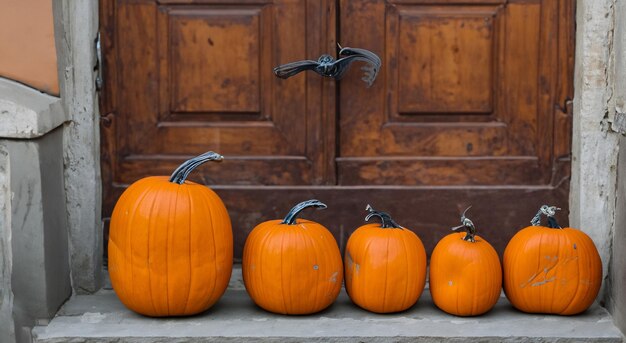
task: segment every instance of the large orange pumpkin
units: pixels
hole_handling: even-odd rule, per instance
[[[429,285],[433,301],[437,307],[448,313],[459,316],[473,316],[482,314],[490,310],[496,303],[501,293],[502,273],[499,257],[494,248],[485,240],[476,234],[476,230],[472,221],[465,216],[467,209],[463,214],[461,219],[462,225],[453,228],[454,231],[463,230],[467,231],[449,234],[439,241],[431,255],[429,275]]]
[[[369,204],[366,209],[370,212],[364,220],[368,221],[375,216],[381,220],[381,224],[367,224],[354,231],[348,240],[345,255],[345,270],[346,280],[345,287],[352,301],[360,307],[373,312],[382,313],[388,313],[406,310],[416,303],[424,289],[426,274],[426,254],[423,244],[416,234],[394,222],[388,213],[376,211]]]
[[[525,312],[571,315],[585,311],[594,301],[599,291],[602,279],[602,266],[600,257],[592,240],[584,233],[577,229],[559,227],[554,218],[556,208],[544,205],[531,222],[532,226],[520,230],[509,242],[504,252],[504,287],[506,295],[515,308]],[[540,226],[540,215],[548,216],[548,227]]]
[[[326,208],[326,205],[317,200],[309,200],[296,205],[283,220],[275,220],[267,221],[256,226],[247,238],[244,249],[242,266],[243,278],[247,292],[257,305],[268,311],[283,314],[311,314],[322,310],[332,304],[338,295],[341,288],[343,277],[341,255],[333,235],[323,226],[315,222],[296,218],[301,211],[309,207]]]
[[[156,176],[144,178],[134,183],[122,194],[115,207],[111,218],[108,248],[108,268],[113,287],[120,300],[131,310],[150,316],[179,316],[196,314],[209,308],[222,296],[229,282],[232,267],[233,243],[231,224],[226,208],[220,198],[206,186],[186,181],[188,174],[201,163],[212,160],[221,161],[222,156],[211,151],[185,162],[170,176]]]

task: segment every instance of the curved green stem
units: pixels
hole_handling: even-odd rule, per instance
[[[281,223],[281,224],[294,225],[296,224],[296,220],[298,215],[305,209],[311,207],[320,208],[318,209],[323,209],[327,208],[327,205],[323,203],[318,200],[312,199],[313,200],[308,200],[300,203],[296,205],[290,210]]]
[[[369,212],[365,219],[366,222],[370,220],[372,217],[376,217],[380,218],[381,222],[381,228],[398,228],[403,229],[403,227],[396,223],[391,217],[389,213],[375,210],[369,203],[365,209]]]
[[[548,218],[548,228],[561,229],[561,226],[559,225],[554,217],[556,212],[561,209],[555,206],[542,205],[536,215],[532,218],[531,223],[532,226],[541,226],[541,216],[544,215]]]
[[[203,154],[190,159],[182,163],[172,174],[169,179],[169,181],[174,183],[183,184],[188,176],[195,168],[204,163],[210,161],[215,161],[220,162],[223,160],[223,156],[219,154],[212,151],[210,151]]]
[[[466,241],[471,242],[475,242],[476,229],[473,223],[470,219],[466,217],[466,212],[473,206],[469,206],[463,213],[461,216],[461,221],[462,225],[454,227],[450,230],[457,232],[461,230],[465,230],[466,231],[466,235],[463,239]]]

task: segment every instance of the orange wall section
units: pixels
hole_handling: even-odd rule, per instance
[[[47,93],[54,95],[59,95],[59,86],[57,70],[57,60],[54,36],[52,2],[51,0],[0,0],[0,76],[18,81]]]

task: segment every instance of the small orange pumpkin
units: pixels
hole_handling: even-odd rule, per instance
[[[473,316],[485,313],[493,308],[500,296],[502,287],[502,269],[498,255],[494,248],[485,240],[476,234],[474,223],[466,216],[467,208],[461,218],[462,225],[453,228],[454,231],[463,230],[467,231],[450,234],[439,241],[432,253],[430,262],[429,285],[433,301],[437,307],[448,313],[459,316]]]
[[[352,233],[347,243],[345,258],[346,289],[352,301],[363,309],[378,313],[388,313],[406,310],[415,304],[423,292],[426,275],[426,255],[424,247],[418,236],[410,230],[399,225],[392,219],[388,213],[376,211],[369,204],[366,209],[370,213],[364,218],[367,222],[373,217],[381,218],[381,224],[367,224],[360,227]]]
[[[301,203],[292,208],[283,220],[273,220],[264,222],[255,227],[246,240],[243,254],[242,269],[244,282],[247,292],[256,304],[267,311],[283,314],[309,314],[321,311],[332,304],[337,297],[341,288],[343,277],[341,255],[337,244],[332,234],[323,226],[315,222],[296,218],[300,212],[308,207],[326,208],[326,205],[317,200],[310,200]]]
[[[521,230],[509,241],[504,253],[504,289],[507,297],[514,307],[524,312],[571,315],[585,311],[594,301],[599,291],[602,280],[602,262],[593,241],[583,232],[577,229],[560,227],[554,217],[557,208],[543,205],[531,222],[532,225]],[[548,217],[548,227],[540,226],[540,221],[542,214]]]
[[[179,316],[196,314],[210,308],[221,296],[227,287],[232,270],[233,240],[230,219],[221,198],[206,186],[186,181],[187,176],[197,166],[208,161],[221,161],[223,157],[213,152],[209,152],[182,163],[171,176],[154,176],[144,178],[132,184],[120,197],[115,207],[111,218],[108,248],[108,268],[112,285],[121,302],[135,312],[150,316]]]

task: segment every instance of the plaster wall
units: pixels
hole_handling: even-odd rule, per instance
[[[614,49],[615,2],[624,0],[577,0],[577,20],[575,70],[575,85],[572,154],[572,175],[570,197],[570,226],[581,229],[592,238],[601,256],[603,264],[603,275],[607,278],[612,245],[615,207],[618,145],[619,135],[612,130],[613,92],[614,77],[613,73]],[[601,291],[601,299],[606,296],[606,281]]]
[[[626,137],[622,137],[620,141],[620,149],[618,165],[619,167],[618,177],[617,198],[616,205],[617,209],[616,214],[615,230],[613,240],[613,247],[611,264],[610,268],[611,272],[611,287],[609,307],[613,315],[614,322],[623,333],[626,334]]]
[[[610,113],[612,131],[619,135],[619,152],[617,166],[617,178],[614,234],[613,235],[611,263],[609,269],[610,281],[609,286],[610,290],[608,307],[612,312],[615,324],[626,334],[626,112],[626,1],[620,0],[615,2],[615,17],[614,44],[613,48],[614,54],[613,66],[614,74],[613,94]]]
[[[59,95],[59,88],[53,23],[52,6],[52,1],[30,0],[3,0],[1,5],[0,16],[1,27],[0,32],[0,76],[16,80],[43,91],[49,94]]]

